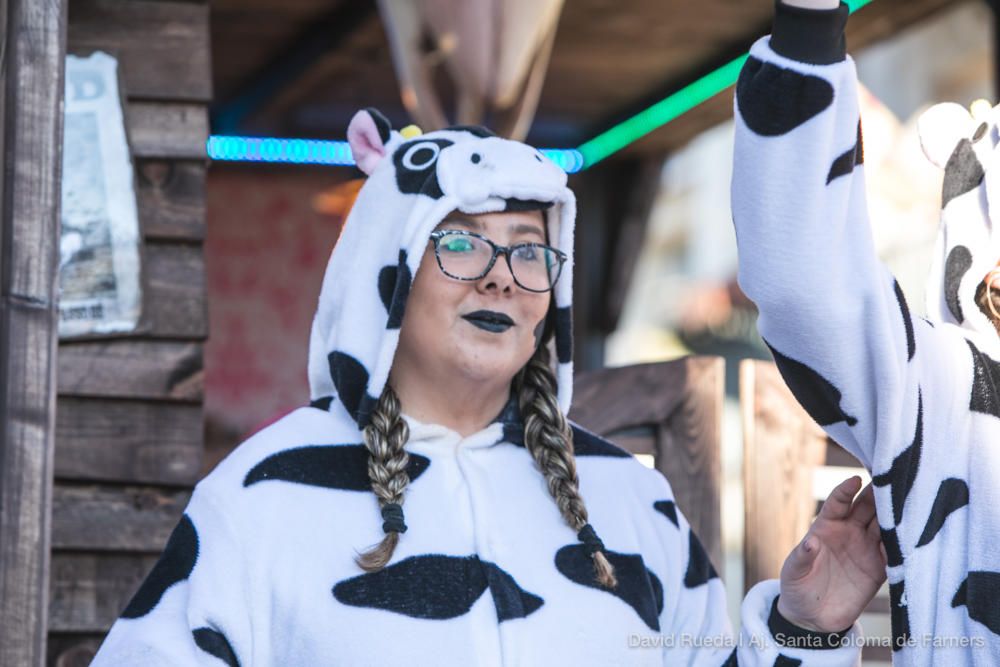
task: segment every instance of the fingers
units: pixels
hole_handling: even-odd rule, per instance
[[[785,562],[783,569],[783,574],[794,580],[802,578],[809,574],[821,548],[821,541],[810,533],[793,550],[789,555]]]
[[[860,494],[854,502],[850,512],[850,518],[863,526],[867,526],[876,515],[876,510],[873,485],[870,483]]]
[[[842,520],[848,517],[851,511],[853,498],[861,487],[862,481],[859,476],[854,476],[841,483],[832,491],[820,510],[819,517],[831,520]]]

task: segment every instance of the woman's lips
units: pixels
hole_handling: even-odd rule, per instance
[[[515,324],[513,320],[507,315],[500,312],[485,310],[480,310],[461,316],[467,321],[480,329],[494,333],[503,333]]]

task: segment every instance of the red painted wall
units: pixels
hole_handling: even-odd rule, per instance
[[[205,244],[210,330],[205,350],[205,406],[208,438],[206,464],[208,468],[242,439],[294,409],[308,403],[307,354],[309,331],[326,264],[343,220],[313,211],[312,198],[352,175],[339,168],[280,168],[216,165],[211,168],[207,184],[207,228]]]

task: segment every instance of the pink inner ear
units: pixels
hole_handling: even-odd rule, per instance
[[[385,155],[385,147],[373,118],[367,111],[363,110],[356,113],[350,122],[347,132],[348,141],[357,166],[365,173],[370,175],[377,165]]]

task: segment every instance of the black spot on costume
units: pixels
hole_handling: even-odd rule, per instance
[[[196,645],[204,651],[220,659],[229,667],[240,667],[240,664],[230,644],[225,635],[217,631],[207,627],[202,627],[193,631],[193,635]]]
[[[465,614],[489,587],[493,595],[499,621],[526,617],[540,608],[544,602],[541,598],[520,588],[511,576],[494,564],[481,561],[477,556],[459,557],[436,555],[411,557],[377,572],[364,575],[338,583],[333,589],[333,595],[340,603],[353,606],[377,608],[415,618],[445,620]]]
[[[187,579],[191,574],[198,560],[199,542],[197,531],[191,519],[185,514],[173,531],[160,557],[152,571],[122,613],[122,618],[133,619],[145,616],[156,608],[166,591],[176,584]]]
[[[253,467],[247,474],[243,482],[244,488],[266,481],[280,481],[332,489],[355,491],[371,491],[371,484],[367,469],[370,454],[364,445],[313,445],[284,450],[270,456]],[[416,454],[410,454],[407,473],[412,483],[426,471],[430,464],[429,458]]]

